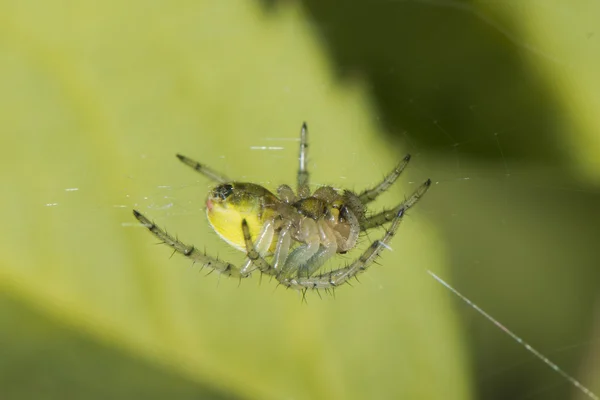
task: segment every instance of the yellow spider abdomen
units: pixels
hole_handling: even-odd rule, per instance
[[[213,203],[212,207],[207,203],[207,217],[210,224],[217,234],[225,241],[238,250],[245,251],[245,244],[241,226],[243,218],[247,221],[252,237],[256,237],[259,233],[264,223],[258,217],[256,213],[251,213],[241,212],[234,207],[223,207],[222,205]]]
[[[242,220],[246,219],[253,241],[258,236],[268,219],[272,219],[273,213],[272,208],[267,206],[273,204],[279,200],[270,192],[261,186],[247,183],[227,183],[218,186],[210,192],[207,201],[207,217],[211,226],[220,237],[233,247],[245,253],[246,249],[242,228]],[[273,240],[268,251],[273,251],[277,240]]]

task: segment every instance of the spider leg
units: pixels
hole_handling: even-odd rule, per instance
[[[383,249],[389,248],[388,244],[397,231],[405,211],[405,209],[400,209],[397,213],[384,237],[379,240],[374,241],[368,249],[357,259],[349,265],[343,268],[336,269],[329,272],[311,277],[299,277],[285,278],[278,275],[277,278],[282,285],[297,289],[332,289],[346,282],[368,268],[375,260],[379,255]]]
[[[133,214],[138,221],[147,228],[150,232],[164,243],[173,248],[177,252],[196,262],[200,263],[205,267],[209,268],[222,274],[228,276],[243,278],[247,277],[246,275],[242,275],[237,267],[232,264],[225,262],[209,256],[195,248],[194,246],[188,246],[170,235],[161,229],[139,212],[137,210],[133,210]]]
[[[244,218],[242,222],[242,229],[246,246],[247,254],[249,249],[253,252],[255,252],[262,257],[268,253],[274,237],[275,230],[273,221],[266,221],[253,244],[247,222]],[[249,255],[247,260],[243,265],[240,271],[242,275],[249,275],[253,270],[252,266],[260,267],[259,263],[254,262],[257,258],[251,258]]]
[[[299,240],[302,244],[294,249],[289,255],[277,276],[292,276],[298,272],[307,265],[308,261],[317,253],[320,247],[320,234],[317,222],[310,218],[305,218],[301,220],[299,228]]]
[[[360,200],[364,205],[374,200],[381,194],[387,190],[397,179],[401,174],[408,164],[411,158],[410,154],[407,154],[399,164],[388,174],[384,178],[380,183],[373,187],[365,190],[358,195]]]
[[[299,198],[304,198],[308,197],[310,193],[309,182],[309,174],[307,170],[307,158],[308,150],[307,152],[308,145],[307,138],[308,134],[308,130],[306,122],[304,122],[301,129],[300,139],[299,162],[299,166],[297,174],[297,193]]]
[[[286,260],[288,256],[292,238],[290,228],[291,230],[292,222],[288,221],[281,229],[278,236],[276,248],[273,257],[273,268],[276,270],[280,269],[281,266],[284,265]]]
[[[291,242],[291,232],[290,234],[291,223],[286,224],[280,231],[274,255],[274,261],[272,266],[268,261],[265,260],[263,255],[256,247],[252,240],[249,228],[247,221],[243,218],[242,223],[242,228],[246,249],[247,256],[251,264],[255,265],[259,270],[262,273],[273,276],[279,273],[278,265],[284,264],[287,259]]]
[[[211,180],[221,183],[230,182],[228,178],[220,173],[213,170],[205,165],[199,163],[187,157],[180,154],[176,154],[177,158],[185,164],[189,166],[198,172],[202,174]]]
[[[308,277],[314,274],[325,262],[336,254],[338,248],[336,236],[334,232],[324,220],[317,221],[321,237],[321,244],[318,250],[299,270],[298,276]]]
[[[274,269],[263,257],[256,248],[252,240],[248,224],[245,218],[242,221],[242,228],[246,249],[247,256],[251,264],[252,264],[258,268],[260,272],[270,275],[274,275]]]
[[[409,198],[392,209],[383,211],[370,217],[364,218],[361,222],[360,220],[361,231],[365,231],[372,228],[380,226],[393,220],[401,210],[407,210],[416,204],[428,190],[431,184],[431,180],[429,179],[421,185]]]

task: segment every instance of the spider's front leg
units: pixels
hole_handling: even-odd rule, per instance
[[[224,275],[229,276],[243,278],[248,276],[241,274],[239,269],[234,265],[212,257],[198,250],[193,246],[189,246],[168,234],[168,233],[157,226],[142,214],[136,210],[132,210],[135,218],[163,243],[171,247],[177,252],[192,260],[195,263],[200,263],[203,267],[212,269]]]

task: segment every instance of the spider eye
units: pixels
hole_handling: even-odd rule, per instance
[[[214,189],[214,195],[222,200],[224,200],[228,197],[230,196],[233,191],[233,186],[230,184],[224,184]]]

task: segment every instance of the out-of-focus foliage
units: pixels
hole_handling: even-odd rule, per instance
[[[328,49],[339,77],[344,83],[357,76],[367,81],[376,105],[377,114],[391,140],[404,140],[413,152],[427,153],[432,161],[426,166],[437,185],[427,204],[431,205],[430,219],[441,229],[455,284],[473,300],[551,358],[567,372],[599,392],[597,321],[600,286],[600,254],[597,249],[600,232],[599,147],[600,133],[600,86],[599,2],[589,0],[569,2],[559,0],[537,1],[395,0],[381,1],[357,0],[340,5],[336,2],[306,0],[302,2]],[[557,374],[468,308],[462,320],[472,349],[477,396],[486,400],[516,398],[561,400],[582,395]],[[265,1],[272,6],[286,1]]]
[[[233,395],[216,391],[182,375],[179,371],[140,359],[130,352],[110,344],[98,342],[94,337],[40,312],[33,311],[21,301],[16,301],[3,292],[0,296],[0,319],[3,324],[0,334],[1,357],[0,362],[0,376],[2,399],[87,399],[164,399],[168,398],[183,399],[233,399]]]
[[[405,152],[400,146],[383,143],[368,95],[360,83],[339,85],[335,80],[326,57],[299,5],[287,5],[266,14],[257,2],[212,0],[183,2],[107,1],[52,2],[28,0],[0,1],[0,117],[3,190],[0,203],[3,232],[0,266],[0,329],[0,387],[2,399],[61,398],[67,394],[81,398],[217,398],[230,397],[273,399],[361,398],[468,399],[470,390],[462,342],[446,294],[423,272],[428,268],[444,275],[444,247],[428,222],[426,200],[411,212],[394,243],[394,252],[387,252],[357,288],[343,287],[335,299],[308,294],[306,305],[296,293],[276,290],[275,283],[254,279],[238,282],[198,273],[199,268],[181,257],[174,257],[133,220],[131,208],[138,208],[184,240],[238,263],[242,258],[209,232],[202,211],[207,182],[174,159],[176,151],[190,155],[229,175],[272,186],[295,179],[297,132],[303,119],[310,123],[313,182],[360,188],[379,179]],[[415,158],[413,170],[377,205],[394,204],[424,179],[425,158]],[[363,246],[383,233],[377,231],[364,240]]]
[[[593,1],[580,1],[571,3],[554,0],[541,4],[534,0],[519,2],[499,2],[495,8],[498,13],[513,21],[522,30],[524,40],[519,44],[536,50],[525,53],[529,61],[539,66],[536,70],[557,99],[564,114],[565,122],[561,136],[560,149],[569,157],[570,163],[576,167],[584,179],[594,181],[597,187],[600,180],[600,116],[600,77],[598,73],[600,62],[599,38],[600,32],[600,3]],[[540,57],[547,59],[542,64],[535,61]]]

